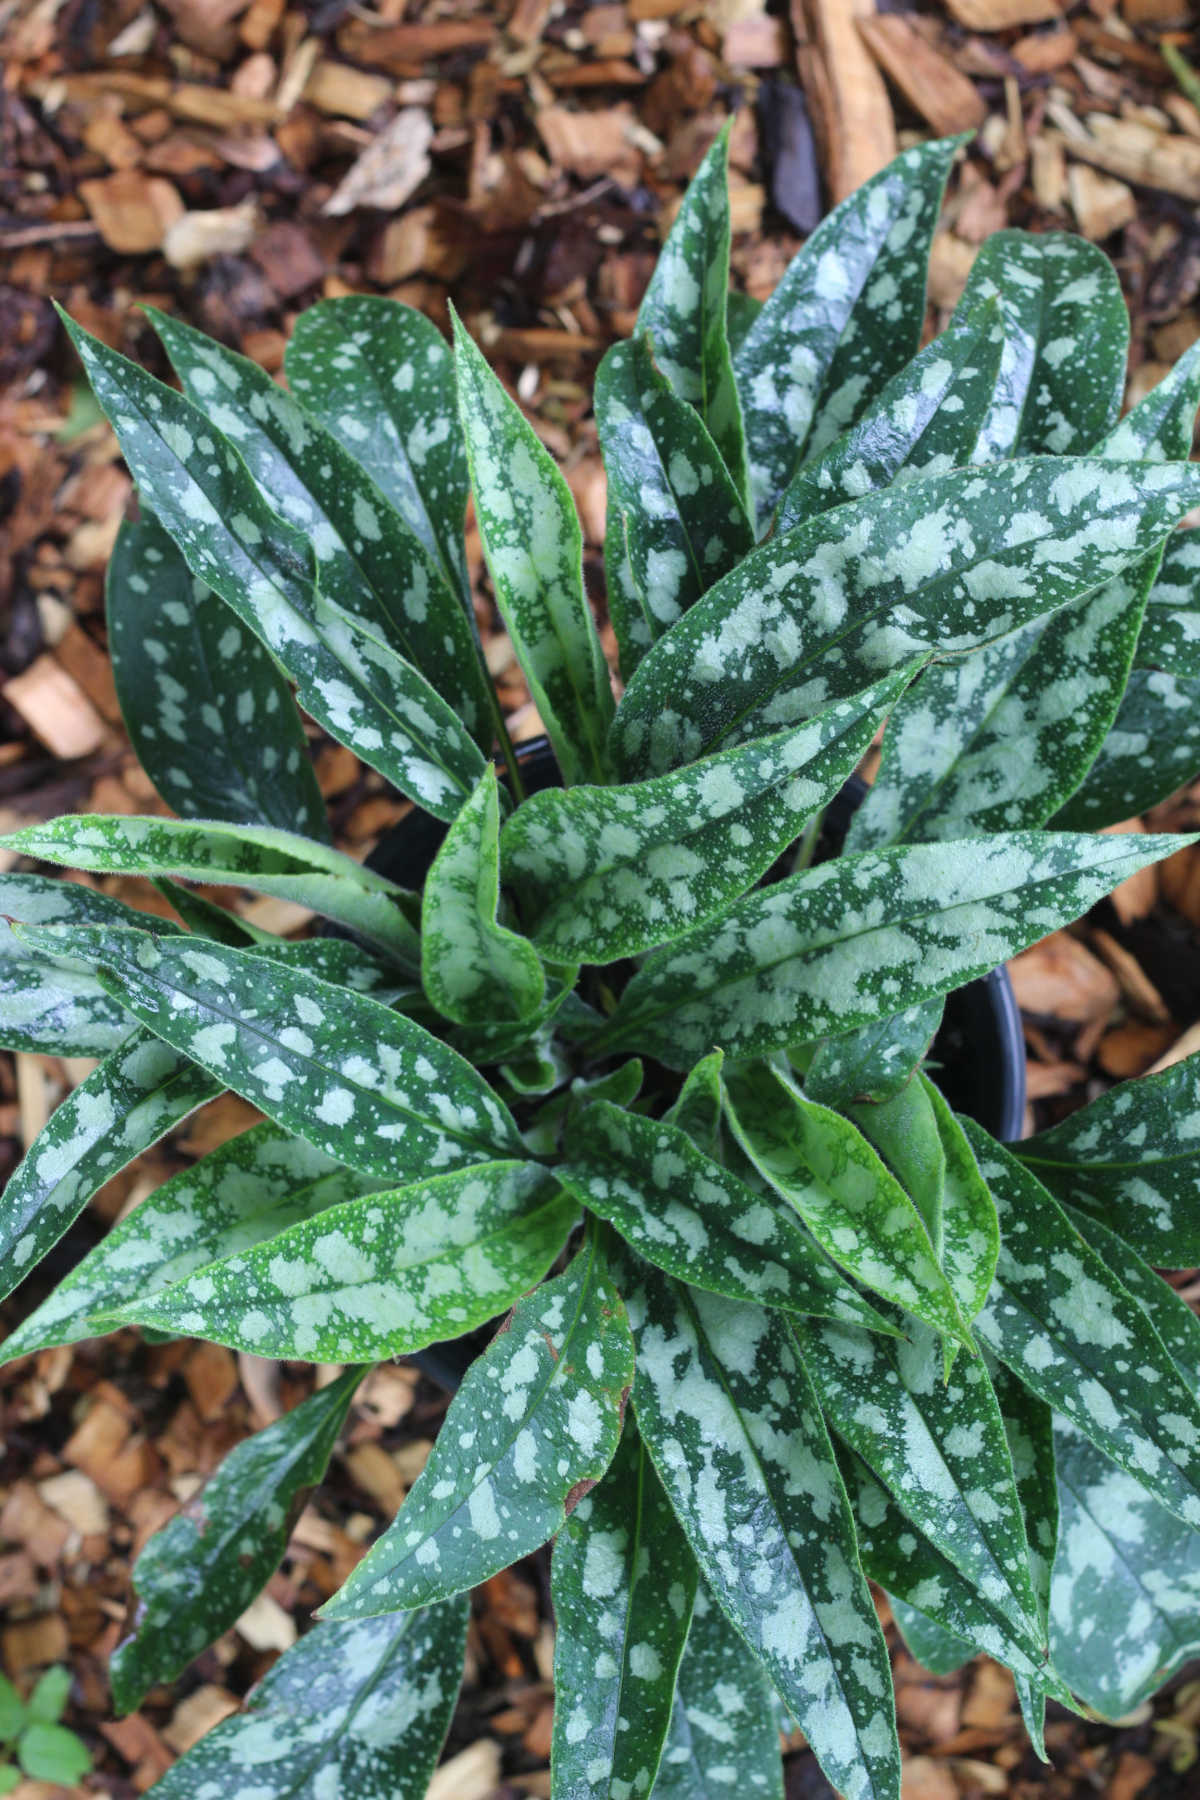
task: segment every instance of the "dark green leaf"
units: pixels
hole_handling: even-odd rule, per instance
[[[666,1746],[653,1791],[653,1800],[715,1800],[718,1795],[747,1796],[749,1800],[783,1800],[783,1777],[775,1696],[756,1662],[746,1655],[743,1643],[703,1583],[698,1590],[677,1685],[676,1699]]]
[[[1177,678],[1200,679],[1200,531],[1179,529],[1168,538],[1157,578],[1150,591],[1135,659],[1138,668],[1165,670]]]
[[[1134,669],[1112,726],[1085,778],[1051,821],[1052,827],[1097,831],[1145,812],[1191,780],[1200,769],[1200,679],[1178,677],[1165,672]]]
[[[929,1672],[938,1676],[954,1673],[970,1661],[975,1653],[973,1645],[892,1594],[889,1599],[894,1620],[911,1655]]]
[[[0,876],[0,1046],[11,1050],[63,1056],[104,1056],[129,1036],[134,1024],[126,1010],[107,993],[89,968],[32,951],[13,934],[10,919],[40,925],[68,923],[138,926],[143,917],[115,899],[73,882],[11,872]]]
[[[882,1103],[902,1090],[928,1052],[943,1019],[944,1001],[942,996],[871,1023],[852,1032],[821,1039],[803,1077],[806,1096],[824,1105],[842,1108],[855,1101]]]

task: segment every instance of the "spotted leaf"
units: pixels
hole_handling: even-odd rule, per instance
[[[1157,578],[1151,587],[1135,656],[1136,667],[1145,670],[1165,670],[1180,679],[1200,680],[1200,534],[1194,530],[1178,530],[1168,538]]]
[[[970,1661],[974,1653],[973,1645],[896,1596],[888,1595],[894,1621],[910,1654],[929,1672],[939,1676],[954,1673]]]
[[[314,420],[259,365],[225,348],[183,322],[151,308],[146,309],[189,396],[246,462],[265,499],[291,524],[306,532],[315,557],[318,589],[412,664],[452,708],[485,750],[490,746],[494,728],[489,685],[460,585],[439,563],[436,544],[428,545],[336,435]],[[452,391],[442,427],[457,437]],[[448,354],[439,335],[436,344],[448,364]],[[461,542],[461,504],[456,542]]]
[[[501,839],[504,873],[522,899],[526,929],[547,954],[605,964],[677,937],[751,888],[799,834],[804,822],[843,786],[908,675],[906,670],[826,709],[801,725],[720,753],[688,767],[630,786],[549,789],[530,798],[507,822]]]
[[[1200,1260],[1200,1116],[1200,1056],[1186,1058],[1158,1074],[1119,1084],[1061,1123],[1014,1147],[1021,1161],[1056,1197],[1088,1212],[1115,1230],[1154,1267],[1188,1266]]]
[[[344,925],[409,968],[419,965],[420,950],[417,932],[400,906],[412,897],[339,851],[275,827],[90,813],[65,817],[10,834],[0,845],[25,856],[93,872],[143,876],[176,875],[199,883],[246,887],[303,905]]]
[[[218,596],[194,576],[174,542],[153,516],[146,514],[137,522],[121,523],[106,577],[106,613],[113,672],[122,714],[139,761],[166,802],[182,817],[261,822],[325,842],[330,836],[325,806],[314,776],[303,730],[288,686],[267,651]]]
[[[1200,1409],[1190,1385],[1183,1381],[1146,1313],[1076,1229],[1054,1199],[1023,1164],[969,1121],[965,1127],[998,1208],[1002,1243],[995,1286],[975,1325],[981,1340],[1031,1390],[1069,1420],[1183,1523],[1200,1527]]]
[[[1054,828],[1100,830],[1146,811],[1192,780],[1200,768],[1200,679],[1179,677],[1166,672],[1134,668],[1110,731],[1083,781],[1050,822]]]
[[[50,1249],[100,1187],[198,1107],[221,1092],[225,1084],[149,1032],[135,1029],[58,1107],[6,1184],[0,1202],[0,1297],[11,1291]],[[91,928],[106,936],[110,927]]]
[[[672,1716],[677,1672],[691,1620],[698,1570],[631,1419],[627,1419],[619,1448],[606,1477],[576,1507],[556,1539],[551,1571],[551,1590],[557,1627],[554,1671],[557,1699],[551,1759],[553,1800],[643,1800],[652,1790]]]
[[[120,1715],[136,1709],[152,1686],[172,1680],[241,1616],[281,1562],[296,1518],[310,1490],[320,1482],[363,1370],[351,1369],[264,1429],[237,1444],[188,1504],[146,1542],[131,1572],[137,1607],[135,1633],[119,1642],[110,1662],[113,1701]]]
[[[594,405],[608,483],[609,524],[605,552],[608,605],[618,640],[622,670],[629,675],[645,649],[755,544],[742,499],[698,411],[677,396],[656,367],[646,338],[637,337],[610,347],[597,372]]]
[[[909,149],[836,208],[809,237],[738,346],[733,365],[747,434],[750,495],[761,525],[765,524],[803,456],[818,454],[851,425],[880,386],[899,371],[916,351],[924,318],[928,253],[947,175],[961,139],[949,139]]]
[[[831,1783],[850,1800],[878,1800],[898,1794],[899,1769],[886,1650],[859,1561],[849,1507],[814,1393],[791,1328],[780,1315],[678,1285],[642,1264],[626,1298],[638,1348],[634,1406],[640,1431],[706,1580],[798,1722]]]
[[[842,1277],[807,1231],[788,1200],[756,1194],[720,1163],[698,1149],[681,1127],[630,1113],[606,1101],[596,1101],[568,1127],[564,1148],[567,1160],[555,1171],[584,1205],[612,1223],[640,1255],[660,1269],[707,1291],[792,1311],[851,1321],[872,1329],[894,1329]]]
[[[220,1723],[158,1779],[159,1800],[211,1800],[216,1793],[257,1800],[328,1800],[335,1795],[353,1795],[355,1800],[423,1800],[446,1734],[462,1675],[468,1617],[465,1599],[435,1607],[342,1625],[320,1625],[283,1654],[251,1693],[242,1711]]]
[[[1025,1518],[1031,1578],[1042,1629],[1048,1629],[1052,1564],[1058,1535],[1059,1517],[1052,1410],[1003,1365],[988,1356],[987,1367],[1005,1427],[1018,1492]]]
[[[509,1155],[523,1156],[524,1147],[510,1114],[477,1071],[420,1026],[370,999],[327,984],[299,969],[268,965],[249,951],[102,928],[22,928],[25,937],[93,961],[104,983],[145,1025],[281,1124],[347,1166],[392,1181]]]
[[[325,1210],[145,1297],[139,1296],[107,1314],[101,1323],[139,1323],[180,1335],[198,1336],[262,1356],[320,1362],[370,1362],[405,1354],[463,1334],[504,1312],[547,1271],[577,1218],[577,1208],[562,1192],[556,1180],[536,1165],[511,1161],[483,1163],[399,1188],[342,1201],[331,1216]]]
[[[518,1303],[511,1318],[468,1373],[452,1402],[431,1455],[396,1519],[322,1614],[346,1619],[415,1606],[476,1585],[536,1549],[560,1529],[572,1502],[603,1476],[617,1447],[626,1395],[633,1376],[633,1348],[624,1307],[608,1275],[598,1237],[592,1232],[565,1272]]]
[[[653,1794],[655,1800],[719,1800],[719,1796],[746,1796],[753,1800],[784,1800],[776,1700],[757,1663],[745,1655],[745,1646],[703,1583],[698,1590],[678,1677],[675,1704]]]
[[[821,1104],[842,1108],[855,1101],[881,1104],[901,1091],[929,1050],[942,1021],[945,999],[939,997],[873,1022],[851,1032],[821,1039],[816,1045],[803,1077],[806,1095]]]
[[[452,709],[416,670],[362,623],[319,595],[310,541],[300,529],[285,522],[263,498],[245,464],[199,407],[65,320],[98,399],[112,421],[131,472],[145,500],[181,550],[193,574],[214,591],[260,639],[297,685],[299,703],[331,734],[435,816],[451,818],[483,769],[483,757]]]
[[[9,1050],[67,1056],[104,1056],[129,1036],[134,1024],[126,1010],[106,992],[89,968],[30,951],[12,932],[10,918],[37,924],[104,923],[127,927],[142,924],[141,916],[117,900],[76,883],[25,874],[0,874],[0,1046]]]
[[[611,682],[583,587],[581,530],[571,493],[559,469],[456,318],[455,337],[458,396],[477,517],[498,606],[555,753],[564,783],[604,778],[606,769],[604,737],[613,709]]]
[[[728,185],[729,128],[719,134],[690,183],[654,269],[637,315],[637,330],[650,338],[655,359],[676,395],[695,408],[724,461],[736,491],[743,494],[746,484],[746,450],[726,326],[731,230]]]
[[[595,1042],[656,1055],[670,1067],[685,1067],[718,1043],[732,1058],[744,1058],[889,1016],[899,998],[917,1005],[976,977],[1080,914],[1133,870],[1175,851],[1186,840],[1179,836],[1104,837],[1027,832],[873,852],[836,859],[746,896],[713,921],[649,956],[630,982]]]
[[[763,544],[706,594],[643,658],[626,690],[610,734],[614,758],[626,779],[658,773],[732,743],[789,725],[916,657],[956,656],[994,641],[1101,586],[1149,554],[1200,495],[1200,468],[1186,463],[1116,463],[1102,459],[1037,457],[979,470],[958,470],[845,503]]]
[[[700,1149],[709,1155],[714,1154],[721,1137],[723,1102],[722,1070],[724,1058],[720,1049],[699,1060],[687,1074],[672,1105],[664,1115],[665,1121],[684,1131]]]
[[[528,940],[505,928],[496,918],[499,899],[499,798],[495,771],[490,767],[450,828],[431,866],[422,895],[421,974],[426,994],[445,1017],[464,1025],[480,1020],[527,1020],[541,1008],[546,984],[541,960]]]
[[[999,1229],[995,1205],[962,1125],[937,1087],[922,1071],[915,1077],[925,1092],[932,1107],[945,1156],[945,1172],[941,1218],[940,1257],[963,1317],[970,1323],[984,1304],[994,1278],[999,1251]]]

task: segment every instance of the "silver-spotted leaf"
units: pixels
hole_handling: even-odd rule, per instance
[[[824,1038],[817,1043],[804,1073],[805,1092],[810,1099],[841,1109],[855,1101],[881,1103],[901,1092],[929,1050],[942,1021],[945,999],[939,997],[860,1027],[856,1031]]]
[[[30,951],[13,932],[9,919],[36,924],[83,923],[134,927],[143,923],[140,915],[114,898],[73,882],[8,872],[0,876],[0,1046],[8,1050],[67,1056],[104,1056],[130,1035],[134,1023],[123,1007],[109,995],[88,967]]]
[[[703,1583],[697,1591],[688,1637],[678,1675],[675,1704],[652,1800],[719,1800],[723,1796],[745,1796],[749,1800],[784,1800],[776,1699],[758,1664],[746,1655],[743,1643]]]
[[[1135,658],[1137,668],[1167,671],[1177,678],[1200,679],[1200,533],[1187,529],[1174,531],[1167,541],[1159,571],[1149,594]]]
[[[705,1154],[712,1155],[717,1147],[721,1133],[723,1098],[722,1071],[724,1058],[720,1049],[699,1060],[686,1076],[673,1103],[664,1116],[665,1122],[680,1127]]]
[[[922,1071],[915,1078],[925,1090],[936,1119],[946,1160],[941,1221],[941,1261],[965,1320],[972,1321],[984,1303],[994,1278],[999,1251],[999,1229],[995,1205],[962,1125],[937,1087]]]
[[[1055,829],[1100,830],[1145,812],[1191,780],[1200,769],[1200,679],[1181,677],[1159,670],[1133,669],[1111,728],[1083,781],[1050,822]]]

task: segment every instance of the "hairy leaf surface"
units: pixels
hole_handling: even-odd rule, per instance
[[[674,1711],[653,1794],[655,1800],[715,1800],[723,1794],[784,1800],[776,1698],[756,1662],[746,1655],[743,1643],[703,1583],[697,1592],[687,1643],[679,1670]]]
[[[820,1039],[804,1076],[805,1095],[821,1104],[842,1108],[856,1101],[882,1103],[901,1091],[929,1050],[943,1019],[944,997],[939,997],[870,1023],[852,1032]]]

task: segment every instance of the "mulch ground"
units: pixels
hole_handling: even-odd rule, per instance
[[[1188,0],[955,0],[874,8],[864,0],[530,0],[291,4],[276,0],[3,0],[0,35],[0,830],[75,810],[145,812],[158,806],[124,739],[105,648],[101,581],[131,486],[53,313],[52,298],[116,348],[167,373],[137,303],[151,300],[279,371],[291,320],[313,299],[361,290],[394,294],[445,324],[451,298],[565,467],[583,516],[589,582],[600,597],[604,484],[589,407],[590,377],[607,343],[626,332],[683,186],[726,116],[733,115],[734,281],[761,298],[824,211],[918,134],[977,132],[954,177],[932,264],[930,331],[954,305],[981,240],[1004,224],[1080,231],[1103,245],[1118,267],[1132,314],[1131,400],[1200,335],[1200,89],[1189,80]],[[235,1443],[309,1392],[315,1373],[185,1342],[151,1346],[125,1334],[26,1360],[0,1375],[5,1437],[0,1474],[0,1658],[22,1687],[49,1663],[67,1662],[75,1678],[68,1718],[96,1753],[88,1791],[133,1796],[230,1709],[347,1574],[418,1474],[446,1403],[438,1387],[403,1365],[379,1369],[362,1391],[324,1487],[299,1520],[284,1565],[237,1627],[131,1718],[113,1723],[104,1665],[123,1628],[132,1558]],[[1044,1124],[1102,1089],[1200,1046],[1200,851],[1189,849],[1129,883],[1079,927],[1046,941],[1013,965],[1028,1036],[1031,1109]],[[1036,1764],[1023,1737],[1008,1675],[987,1662],[937,1681],[896,1653],[908,1800],[972,1800],[976,1796],[1180,1800],[1200,1783],[1200,1680],[1186,1676],[1118,1729],[1051,1718],[1051,1769]],[[440,1800],[548,1794],[552,1633],[544,1555],[493,1581],[477,1596],[464,1698],[434,1790]],[[251,1110],[227,1097],[108,1186],[0,1315],[14,1325],[111,1223],[164,1177],[248,1123]],[[0,1057],[0,1182],[87,1064]],[[361,855],[403,809],[346,751],[313,739],[339,843]],[[480,583],[478,605],[517,738],[539,729]],[[786,1760],[789,1800],[830,1792],[800,1743]],[[1154,830],[1200,825],[1200,786],[1158,809]],[[264,923],[289,924],[273,903],[224,894]],[[140,884],[104,883],[141,906],[156,901]],[[26,1782],[22,1800],[62,1791]]]

